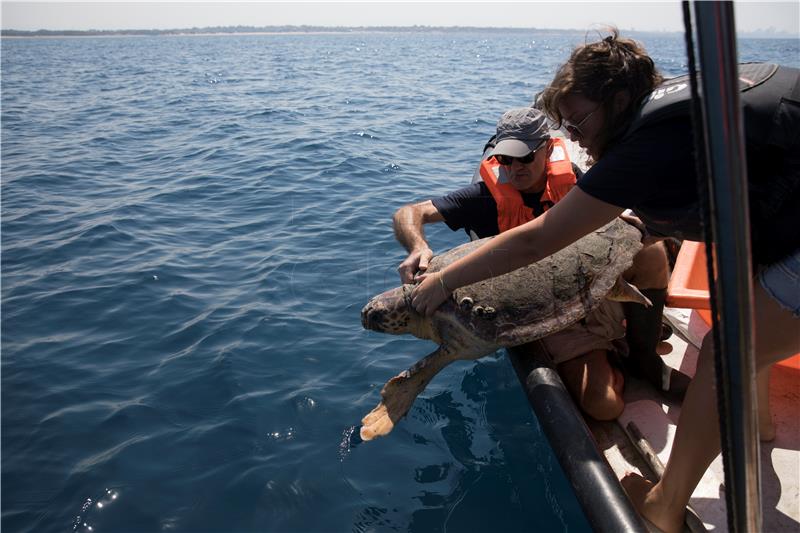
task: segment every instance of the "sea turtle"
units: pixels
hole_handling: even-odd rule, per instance
[[[648,306],[650,302],[635,288],[623,280],[621,275],[632,263],[634,255],[641,249],[641,232],[621,219],[617,219],[546,259],[503,275],[460,288],[428,318],[416,313],[409,303],[413,284],[402,285],[372,298],[361,312],[362,324],[367,329],[393,334],[410,333],[420,338],[429,339],[439,344],[437,349],[386,383],[381,392],[382,401],[362,419],[361,438],[366,441],[389,433],[397,421],[407,413],[416,397],[443,367],[458,359],[476,359],[494,352],[501,347],[517,346],[546,336],[571,325],[584,317],[605,298],[621,301],[636,301]],[[481,239],[459,246],[433,258],[427,272],[436,272],[484,244],[488,239]]]

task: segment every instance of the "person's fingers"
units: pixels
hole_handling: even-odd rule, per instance
[[[641,240],[644,246],[648,246],[656,242],[663,240],[666,237],[653,237],[648,231],[646,225],[642,222],[640,218],[634,215],[623,214],[619,217],[624,221],[632,225],[642,233],[642,238]]]
[[[637,216],[633,214],[629,213],[624,213],[620,214],[620,218],[627,221],[634,221],[641,224],[641,219]]]
[[[423,251],[420,255],[419,270],[424,271],[428,269],[429,263],[433,256],[433,252],[429,249]]]
[[[416,287],[412,290],[411,299],[411,305],[417,312],[428,317],[431,304],[428,296],[426,293],[426,288],[422,282],[429,276],[426,274],[420,274],[417,279],[420,280]]]
[[[421,311],[421,300],[418,294],[412,294],[411,303],[412,306],[416,312],[420,313]]]
[[[399,265],[398,270],[400,274],[401,280],[404,283],[410,283],[415,281],[415,276],[417,273],[420,257],[415,254],[411,254]]]
[[[398,271],[401,279],[401,282],[405,284],[414,281],[414,273],[410,266],[404,262],[398,267]]]
[[[632,215],[623,214],[619,216],[621,219],[637,228],[641,232],[646,235],[646,230],[645,226],[639,217]]]

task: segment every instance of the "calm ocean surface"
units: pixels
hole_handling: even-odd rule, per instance
[[[360,444],[356,424],[377,402],[382,383],[433,349],[431,342],[363,331],[358,313],[370,296],[398,284],[395,266],[406,256],[392,235],[390,217],[396,208],[467,184],[498,116],[508,108],[527,105],[585,33],[380,33],[376,34],[2,39],[2,530],[11,532],[234,531],[581,531],[590,529],[532,413],[510,365],[501,354],[443,370],[387,438]],[[768,60],[800,66],[798,40],[744,40],[739,45],[742,60]],[[682,37],[639,35],[667,76],[686,70]],[[443,250],[466,240],[442,225],[427,232],[435,250]]]

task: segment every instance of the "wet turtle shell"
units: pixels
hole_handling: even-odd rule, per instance
[[[454,319],[481,340],[504,346],[512,346],[547,336],[578,321],[599,305],[612,289],[622,273],[631,266],[635,254],[642,248],[640,231],[618,218],[614,221],[586,236],[548,258],[506,274],[456,289],[450,299],[437,310],[433,319],[438,323],[437,316],[450,315],[447,321]],[[466,243],[431,259],[428,272],[436,272],[483,245],[489,238]]]
[[[538,339],[565,328],[586,316],[617,288],[636,290],[619,281],[623,272],[632,264],[634,255],[641,249],[641,233],[631,225],[618,219],[546,259],[503,275],[457,289],[430,317],[418,315],[409,303],[413,285],[400,286],[373,297],[362,311],[362,323],[365,328],[391,334],[409,333],[440,343],[436,350],[388,381],[381,391],[381,402],[362,419],[361,438],[367,440],[389,433],[397,421],[406,414],[417,396],[441,369],[457,359],[476,359],[503,347],[515,346]],[[436,272],[485,243],[486,239],[460,246],[433,258],[427,272]]]

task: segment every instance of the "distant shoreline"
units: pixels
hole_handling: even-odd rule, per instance
[[[23,35],[15,34],[11,35],[2,33],[0,37],[9,39],[52,38],[112,38],[135,37],[190,37],[229,36],[242,35],[242,36],[265,35],[306,35],[329,34],[355,34],[378,33],[370,30],[362,30],[360,31],[265,31],[243,32],[223,32],[161,33],[157,34],[145,33],[120,33],[108,34],[99,32],[95,33],[78,34],[56,33]]]
[[[490,27],[453,26],[395,26],[351,27],[293,26],[252,27],[235,26],[231,27],[213,27],[155,30],[134,29],[126,30],[24,30],[6,29],[0,30],[0,38],[62,38],[109,37],[190,36],[271,35],[298,35],[392,33],[461,33],[474,32],[497,33],[556,33],[589,31],[585,29],[502,28]],[[797,35],[766,30],[739,33],[739,38],[771,39],[800,39]],[[648,31],[619,28],[625,34],[658,35],[679,35],[682,31]]]
[[[199,36],[232,35],[334,34],[385,33],[461,33],[478,31],[492,33],[556,33],[586,31],[581,29],[502,28],[492,27],[450,26],[363,26],[357,27],[293,26],[251,27],[235,26],[233,27],[213,27],[155,30],[134,29],[124,30],[22,30],[6,29],[0,30],[0,36],[5,37],[108,37],[131,36]],[[627,32],[640,33],[675,34],[680,32],[664,31],[651,31],[621,30]]]

